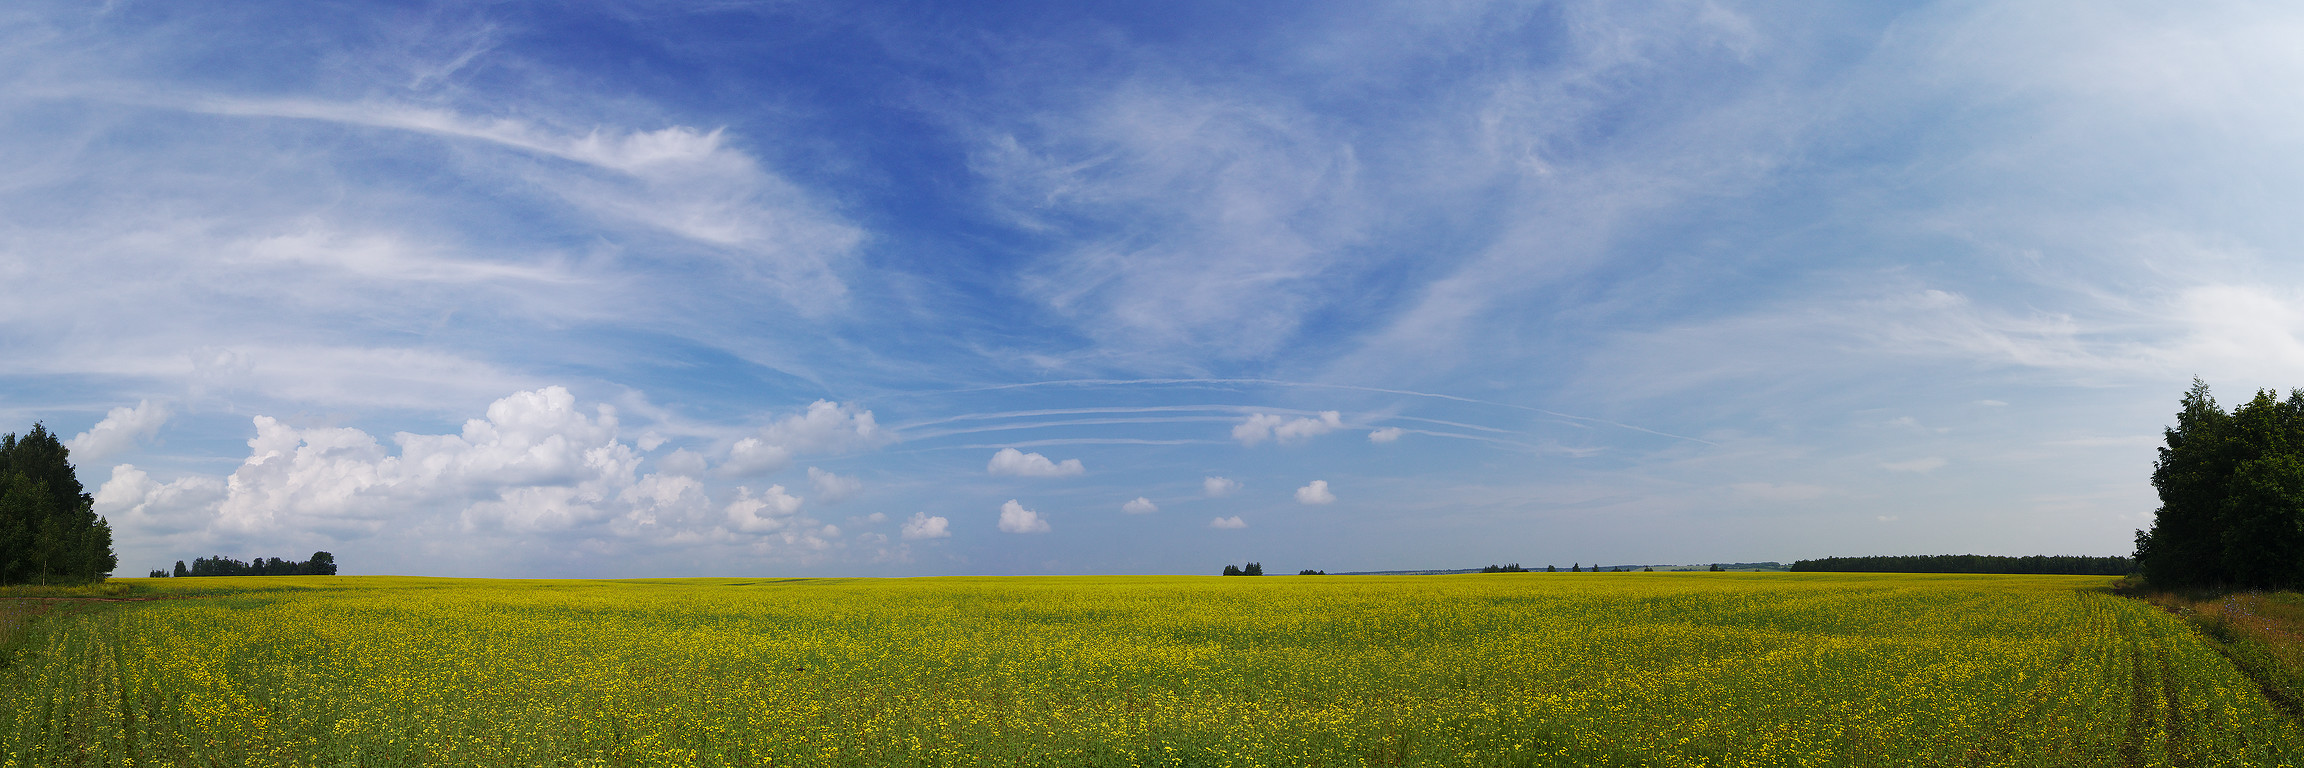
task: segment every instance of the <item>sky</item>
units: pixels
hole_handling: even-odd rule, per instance
[[[2127,554],[2158,503],[2148,480],[2160,435],[2194,376],[2229,404],[2304,381],[2304,8],[2285,3],[1995,2],[1796,4],[1673,1],[1316,3],[242,2],[23,0],[0,9],[0,431],[44,425],[65,438],[129,576],[197,556],[335,556],[345,573],[505,577],[1202,573],[1253,560],[1272,572],[1781,560],[1869,554]]]

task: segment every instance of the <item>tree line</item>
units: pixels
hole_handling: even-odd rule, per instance
[[[2294,390],[2283,400],[2270,390],[2259,390],[2252,399],[2226,413],[2213,398],[2207,385],[2196,378],[2181,400],[2175,426],[2167,427],[2151,479],[2161,501],[2151,529],[2136,532],[2136,560],[2144,580],[2157,586],[2177,588],[2223,587],[2250,589],[2304,589],[2304,389]]]
[[[153,577],[259,576],[316,575],[337,575],[337,566],[331,553],[318,550],[306,561],[289,561],[275,557],[269,558],[259,557],[247,562],[220,556],[196,558],[189,567],[181,560],[176,562],[172,571],[154,570],[149,574]]]
[[[85,491],[69,461],[69,449],[39,423],[21,437],[11,432],[0,439],[0,584],[75,584],[102,581],[117,564],[109,522],[94,513],[92,496]]]
[[[1795,561],[1788,570],[1795,572],[1864,572],[1897,573],[2115,575],[2125,575],[2136,571],[2136,562],[2129,557],[2053,556],[1988,556],[1968,554],[1964,555],[1832,557]]]

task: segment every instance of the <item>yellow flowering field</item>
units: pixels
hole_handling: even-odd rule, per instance
[[[1522,574],[1441,576],[1143,577],[592,581],[515,581],[356,577],[130,580],[140,593],[181,597],[57,611],[29,625],[0,668],[0,760],[9,766],[1392,766],[1994,766],[2293,765],[2304,751],[2297,727],[2178,619],[2107,593],[2101,577],[1718,573]]]

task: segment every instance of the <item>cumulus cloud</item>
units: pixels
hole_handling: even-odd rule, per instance
[[[1123,504],[1121,509],[1128,514],[1146,514],[1157,512],[1159,507],[1146,497],[1139,497]]]
[[[1035,511],[1024,507],[1016,500],[1011,499],[1002,505],[998,526],[999,530],[1010,533],[1045,533],[1052,530],[1048,522]]]
[[[721,472],[730,476],[754,476],[782,470],[797,455],[841,453],[880,447],[896,440],[894,434],[879,427],[870,411],[853,409],[850,405],[817,400],[802,412],[771,423],[754,435],[743,438],[730,445],[728,456],[721,464]]]
[[[704,474],[707,464],[703,455],[684,449],[678,449],[668,455],[655,460],[655,465],[659,473],[692,477],[699,477]]]
[[[1242,529],[1248,526],[1239,516],[1216,517],[1209,523],[1209,527],[1217,529]]]
[[[813,490],[819,500],[827,504],[835,504],[852,497],[861,490],[863,485],[861,481],[852,477],[845,477],[810,466],[807,471]]]
[[[226,486],[222,480],[213,477],[193,475],[162,483],[153,480],[148,473],[130,464],[114,466],[110,476],[93,495],[94,511],[106,518],[116,530],[130,534],[161,535],[199,529],[214,520],[216,507],[226,496]]]
[[[138,442],[152,438],[171,415],[165,405],[142,400],[134,407],[116,407],[88,431],[80,433],[69,441],[68,447],[79,461],[93,462],[131,448]]]
[[[361,430],[341,427],[299,428],[268,416],[256,416],[247,459],[228,477],[188,477],[161,484],[131,465],[121,465],[97,495],[100,511],[119,516],[123,530],[163,534],[201,528],[225,538],[314,536],[345,540],[395,532],[430,531],[429,535],[512,535],[540,546],[574,537],[611,549],[632,544],[688,547],[703,544],[742,545],[757,551],[819,552],[837,547],[840,529],[802,515],[803,500],[780,485],[715,494],[695,475],[705,466],[702,457],[679,450],[658,460],[658,473],[639,475],[644,460],[632,446],[617,439],[617,412],[607,405],[580,407],[568,390],[555,386],[502,397],[455,434],[394,434],[390,445]]]
[[[702,483],[692,476],[659,473],[647,475],[618,494],[618,501],[631,506],[629,517],[634,524],[681,526],[704,519],[712,503]]]
[[[1940,457],[1925,457],[1917,459],[1898,462],[1884,462],[1880,464],[1881,468],[1894,472],[1917,473],[1927,473],[1945,466],[1948,462]]]
[[[1339,411],[1323,411],[1316,419],[1307,417],[1290,420],[1280,416],[1261,413],[1254,414],[1233,428],[1232,437],[1246,446],[1253,446],[1268,441],[1286,444],[1301,442],[1343,427]]]
[[[1221,497],[1229,495],[1239,490],[1243,486],[1240,482],[1225,477],[1215,476],[1204,477],[1203,487],[1205,495],[1209,497]]]
[[[791,450],[783,446],[770,444],[755,437],[746,437],[737,441],[730,447],[728,457],[721,463],[721,473],[732,476],[755,476],[775,472],[789,465],[792,458]]]
[[[900,534],[904,540],[919,540],[941,538],[946,538],[950,536],[948,519],[941,516],[929,516],[923,513],[916,513],[908,520],[902,524]]]
[[[1406,433],[1403,429],[1396,427],[1385,427],[1371,431],[1368,435],[1368,439],[1371,443],[1384,444],[1395,442]]]
[[[1084,473],[1084,465],[1077,459],[1067,459],[1057,463],[1038,453],[1025,453],[1012,448],[1003,448],[992,457],[987,466],[987,472],[997,476],[1037,477],[1056,477],[1078,475]]]
[[[739,487],[738,498],[727,505],[725,510],[729,523],[737,530],[749,533],[764,533],[778,530],[786,526],[792,516],[800,510],[803,499],[789,494],[782,485],[773,485],[755,497],[749,488]]]
[[[1333,503],[1337,499],[1330,490],[1327,482],[1323,480],[1315,480],[1295,491],[1295,498],[1300,504],[1313,505],[1321,505]]]

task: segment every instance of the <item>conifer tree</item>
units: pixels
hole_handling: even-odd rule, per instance
[[[108,522],[93,512],[93,498],[84,491],[69,461],[69,449],[42,425],[37,423],[27,434],[0,436],[0,583],[85,583],[100,580],[117,566]]]

